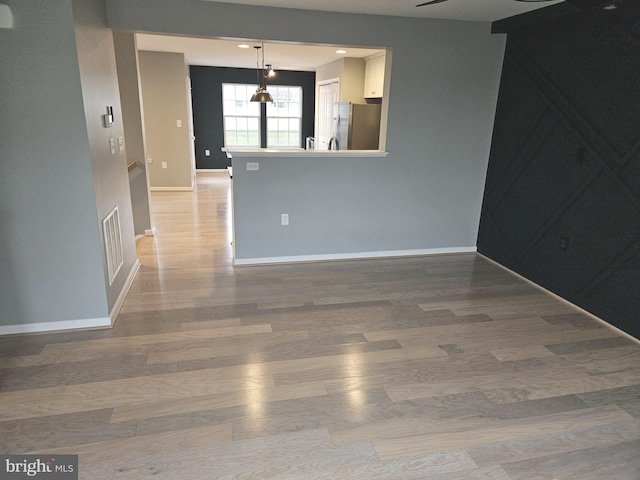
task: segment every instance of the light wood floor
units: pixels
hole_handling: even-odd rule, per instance
[[[640,480],[640,345],[549,296],[475,254],[235,268],[231,267],[229,178],[225,175],[199,174],[195,193],[152,193],[153,207],[158,236],[142,245],[140,270],[113,330],[0,338],[0,453],[79,453],[81,479],[357,479]]]

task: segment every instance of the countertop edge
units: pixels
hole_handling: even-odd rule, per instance
[[[266,149],[255,150],[247,149],[224,149],[228,157],[232,158],[253,157],[297,157],[301,158],[338,157],[360,157],[381,158],[388,157],[389,152],[383,151],[361,150],[333,150],[329,151],[313,150],[288,150]]]

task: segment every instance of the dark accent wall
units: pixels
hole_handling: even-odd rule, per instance
[[[222,83],[233,83],[256,84],[256,69],[243,69],[222,67],[190,66],[192,93],[196,158],[196,169],[223,169],[230,165],[226,155],[221,150],[224,144],[222,102]],[[308,136],[313,136],[315,112],[315,72],[289,71],[278,71],[276,77],[269,79],[268,84],[272,85],[301,86],[303,91],[302,141],[300,146],[304,148],[304,139]],[[210,149],[211,157],[205,157],[205,149]]]
[[[614,10],[592,9],[510,31],[505,56],[478,240],[478,251],[640,339],[640,2],[623,2]]]

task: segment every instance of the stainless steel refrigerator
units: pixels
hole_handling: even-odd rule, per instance
[[[381,104],[355,104],[347,102],[339,102],[334,105],[334,138],[338,141],[331,144],[330,148],[353,150],[379,150],[379,144],[381,109]]]

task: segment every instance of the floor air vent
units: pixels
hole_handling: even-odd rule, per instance
[[[123,264],[123,255],[119,214],[117,205],[103,220],[103,230],[106,254],[107,264],[109,275],[109,285],[111,285]]]

